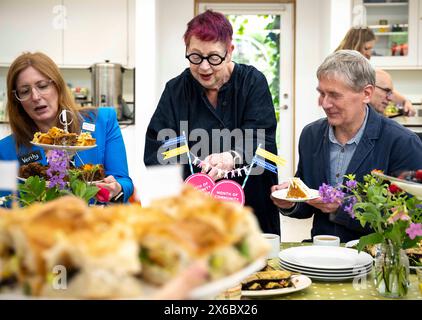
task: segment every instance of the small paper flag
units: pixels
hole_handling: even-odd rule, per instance
[[[164,160],[189,152],[189,149],[187,145],[186,144],[182,146],[168,151],[162,153],[164,156]]]
[[[277,167],[258,158],[256,158],[255,161],[256,164],[268,170],[274,172],[272,173],[277,173]]]
[[[279,156],[265,150],[261,148],[258,148],[256,152],[256,154],[277,164],[283,166],[286,164],[286,160],[283,158]]]
[[[167,140],[162,143],[164,143],[162,147],[166,148],[173,145],[181,143],[186,143],[186,137],[184,136],[181,136]]]

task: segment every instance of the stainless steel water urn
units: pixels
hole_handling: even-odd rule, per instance
[[[92,75],[92,102],[93,106],[111,106],[115,107],[118,119],[122,120],[122,99],[123,75],[124,69],[121,64],[111,63],[107,60],[103,63],[95,63],[90,68]]]

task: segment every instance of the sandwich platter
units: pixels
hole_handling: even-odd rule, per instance
[[[242,290],[242,296],[247,297],[256,297],[275,296],[280,295],[287,294],[303,290],[307,288],[312,284],[312,280],[308,277],[304,275],[292,275],[291,280],[293,285],[290,287],[278,289],[274,289],[252,290]]]
[[[188,298],[191,299],[212,299],[223,291],[235,286],[248,276],[266,266],[266,261],[265,256],[256,260],[244,268],[235,273],[220,279],[206,283],[198,287],[191,292]],[[0,299],[7,300],[35,300],[58,299],[63,299],[60,298],[28,296],[23,294],[21,288],[8,291],[0,292]],[[143,288],[145,293],[146,294],[134,299],[147,299],[161,289],[144,283]],[[281,290],[291,289],[288,291],[290,292],[301,290],[307,287],[311,284],[311,281],[302,277],[296,281],[299,286],[292,288],[286,288]]]
[[[44,149],[45,150],[61,150],[77,152],[78,151],[83,151],[91,149],[96,147],[98,145],[82,146],[74,146],[58,145],[46,144],[42,144],[38,143],[30,142],[32,145],[37,146]]]

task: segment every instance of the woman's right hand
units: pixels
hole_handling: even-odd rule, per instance
[[[276,198],[274,198],[271,194],[271,198],[274,204],[278,207],[282,209],[288,209],[292,208],[295,204],[294,202],[283,200]],[[288,181],[278,185],[271,186],[271,193],[272,193],[277,190],[287,189],[289,185]]]

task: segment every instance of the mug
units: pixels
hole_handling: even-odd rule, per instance
[[[263,233],[262,235],[266,241],[267,241],[270,246],[270,250],[268,254],[267,255],[267,259],[269,259],[278,258],[278,257],[280,250],[280,236],[276,234],[267,233]]]
[[[318,235],[313,237],[313,243],[314,245],[327,246],[339,246],[340,244],[340,238],[336,236],[328,235]]]

